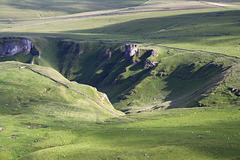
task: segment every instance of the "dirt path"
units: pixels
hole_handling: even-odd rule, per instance
[[[203,3],[210,5],[221,7],[225,8],[226,7],[233,7],[237,5],[226,4],[224,3],[218,3],[220,2],[216,3],[212,2],[200,1]]]
[[[26,68],[36,73],[49,79],[67,88],[68,89],[69,89],[83,96],[84,96],[93,101],[99,106],[109,112],[117,116],[122,116],[112,111],[105,107],[95,100],[89,96],[78,91],[72,88],[67,85],[52,78],[33,69],[28,66],[25,66],[20,68]]]

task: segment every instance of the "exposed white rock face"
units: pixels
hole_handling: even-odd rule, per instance
[[[128,45],[126,43],[125,48],[125,56],[126,58],[130,58],[130,57],[134,56],[134,55],[139,53],[139,46],[137,45],[132,44]]]
[[[23,39],[21,40],[23,44],[23,49],[25,50],[24,54],[29,54],[30,53],[32,48],[33,48],[33,44],[30,40],[26,39]]]
[[[31,53],[35,55],[39,55],[40,53],[40,52],[36,50],[36,49],[31,41],[31,40],[24,38],[15,38],[13,39],[9,38],[4,38],[2,43],[0,43],[0,57],[12,56],[18,53],[24,53],[22,54],[26,55],[30,53]]]

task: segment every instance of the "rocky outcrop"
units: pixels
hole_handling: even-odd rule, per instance
[[[3,38],[1,43],[0,44],[0,57],[3,57],[12,56],[18,53],[23,53],[24,55],[31,54],[36,55],[40,55],[40,53],[34,46],[31,40],[24,38]]]
[[[155,61],[151,61],[147,59],[145,62],[144,67],[145,68],[150,68],[155,66],[159,63]]]
[[[125,44],[125,56],[126,58],[130,58],[136,54],[139,54],[139,46],[138,45],[130,44],[131,45]]]

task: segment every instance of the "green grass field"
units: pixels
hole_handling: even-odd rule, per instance
[[[95,124],[88,122],[77,121],[68,117],[64,114],[60,118],[41,115],[17,115],[13,116],[5,115],[0,117],[0,124],[5,127],[5,131],[1,132],[1,150],[0,155],[1,159],[120,159],[188,159],[239,159],[239,143],[240,138],[239,127],[239,107],[235,108],[217,108],[213,109],[209,108],[182,109],[151,112],[136,114],[126,117],[111,119],[107,122],[99,124]],[[17,135],[16,139],[11,138],[12,135]]]
[[[46,0],[42,1],[30,0],[17,1],[0,0],[0,36],[28,37],[42,54],[40,56],[17,54],[11,57],[0,57],[0,160],[56,160],[60,159],[77,160],[135,160],[157,159],[170,160],[208,160],[221,159],[238,160],[240,148],[240,86],[239,82],[240,64],[239,60],[240,54],[239,28],[240,22],[239,14],[240,4],[239,0],[211,0],[205,1],[167,0],[104,0],[100,1],[92,0],[74,0],[70,1],[60,0]],[[139,45],[139,53],[130,58],[125,57],[125,43]],[[60,84],[62,83],[92,98],[92,100]],[[22,66],[27,66],[47,76],[40,75]],[[158,62],[154,67],[148,67],[146,62]],[[6,40],[0,38],[0,46]],[[107,54],[111,55],[110,58],[103,57]],[[110,103],[104,93],[110,98]],[[46,76],[58,81],[57,83]],[[7,41],[19,40],[15,38]]]

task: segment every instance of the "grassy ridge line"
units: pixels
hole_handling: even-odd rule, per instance
[[[27,66],[22,67],[20,68],[26,68],[40,75],[50,79],[55,82],[58,83],[71,90],[88,98],[96,103],[101,107],[106,110],[117,116],[122,116],[118,114],[113,112],[113,111],[110,110],[105,107],[95,100],[89,96],[86,95],[72,88],[67,85],[52,78],[37,71]]]

